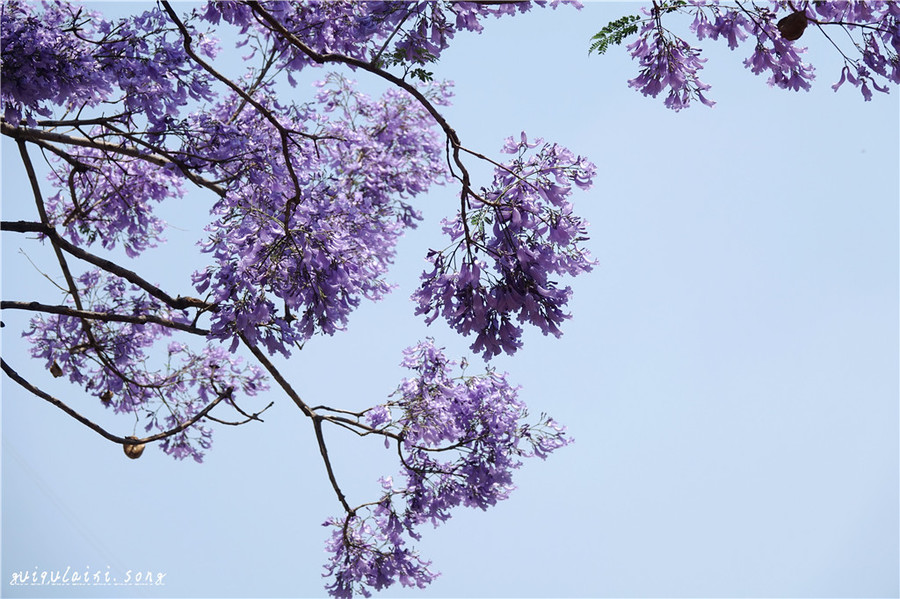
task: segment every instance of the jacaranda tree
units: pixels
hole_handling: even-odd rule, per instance
[[[421,218],[413,202],[436,184],[455,185],[460,199],[443,222],[444,241],[426,254],[429,266],[412,298],[415,315],[447,321],[485,361],[520,350],[524,325],[559,337],[572,290],[561,281],[592,270],[586,223],[574,212],[573,192],[590,189],[596,167],[559,144],[516,134],[502,142],[501,157],[466,145],[443,115],[452,87],[427,71],[460,31],[480,32],[487,17],[515,16],[547,2],[210,2],[204,5],[136,4],[139,15],[112,21],[77,4],[4,0],[2,7],[2,134],[14,140],[35,207],[32,221],[2,221],[2,231],[31,236],[56,258],[61,283],[59,304],[29,301],[27,289],[9,288],[19,299],[2,301],[2,308],[35,313],[23,334],[52,377],[64,377],[103,408],[142,423],[130,435],[113,434],[1,361],[6,376],[137,457],[151,443],[175,458],[200,460],[211,445],[212,425],[257,422],[265,410],[258,395],[276,385],[308,419],[341,514],[329,519],[329,593],[342,598],[399,583],[423,587],[436,576],[410,545],[424,523],[440,524],[460,505],[486,509],[513,491],[512,473],[526,457],[542,457],[571,442],[562,427],[546,415],[531,421],[514,385],[490,367],[476,375],[448,358],[433,340],[417,341],[401,357],[409,373],[390,397],[362,412],[315,404],[271,360],[272,355],[289,356],[316,336],[339,333],[362,300],[377,300],[392,289],[387,277],[398,238]],[[900,81],[900,4],[887,2],[735,3],[664,1],[604,26],[588,49],[601,53],[624,42],[640,67],[630,85],[678,110],[697,100],[709,106],[700,50],[666,28],[672,18],[699,38],[726,39],[731,49],[748,42],[753,48],[744,65],[779,88],[808,89],[813,76],[798,40],[830,44],[845,58],[835,89],[849,81],[866,99]],[[167,224],[153,213],[157,203],[177,201],[190,189],[209,198],[209,221],[198,245],[207,265],[177,289],[163,289],[140,274],[138,257],[161,242]],[[377,438],[397,451],[399,474],[381,478],[382,494],[361,504],[346,498],[330,460],[322,429],[330,426]],[[246,46],[241,70],[217,62],[218,34]],[[326,65],[313,98],[293,90],[299,72]],[[388,89],[377,99],[361,93],[346,76],[378,80]],[[491,165],[493,180],[475,181],[470,173],[476,161]],[[49,181],[38,174],[35,157],[45,160]]]

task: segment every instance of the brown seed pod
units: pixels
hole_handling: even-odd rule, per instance
[[[145,448],[145,444],[123,444],[124,453],[131,459],[138,459],[142,454]],[[131,439],[136,440],[137,438],[129,435],[126,439]]]
[[[49,370],[51,374],[54,378],[58,378],[63,376],[63,372],[61,368],[58,363],[54,361]]]
[[[109,390],[107,390],[100,396],[100,400],[104,403],[109,403],[113,397],[113,393]]]
[[[808,24],[808,18],[805,11],[797,11],[783,18],[777,23],[777,27],[783,38],[792,41],[799,39],[803,34]]]

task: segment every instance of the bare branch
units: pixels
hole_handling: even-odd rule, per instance
[[[49,219],[44,204],[42,195],[35,170],[25,142],[21,139],[16,142],[27,174],[38,213],[42,224],[49,227]],[[68,291],[77,310],[83,310],[79,291],[57,239],[51,238],[51,244],[68,287]],[[81,319],[80,324],[88,340],[93,346],[97,346],[89,321]]]
[[[315,419],[317,415],[301,398],[280,372],[262,351],[255,345],[249,342],[245,336],[239,332],[238,335],[241,340],[276,381],[306,416]]]
[[[160,440],[179,433],[193,425],[208,414],[213,408],[226,398],[230,398],[233,392],[233,388],[229,388],[220,394],[202,410],[190,419],[169,430],[145,438],[123,437],[112,434],[100,426],[77,412],[62,401],[54,397],[31,384],[8,365],[5,361],[0,358],[0,368],[14,381],[31,393],[47,401],[110,441],[124,445],[133,445],[144,444]]]
[[[207,418],[212,421],[225,425],[232,426],[239,426],[247,423],[251,421],[255,421],[264,422],[259,416],[274,405],[274,401],[269,403],[266,407],[253,414],[247,414],[237,406],[235,402],[232,400],[228,402],[230,406],[246,417],[246,419],[242,421],[234,422],[227,421],[207,415]]]
[[[36,232],[47,236],[56,245],[63,250],[78,258],[95,265],[132,283],[173,308],[178,309],[196,308],[214,312],[219,311],[217,306],[196,298],[180,296],[174,298],[156,286],[150,283],[135,273],[111,261],[95,255],[67,241],[52,226],[24,221],[3,221],[0,225],[0,230],[19,232]]]
[[[152,315],[145,314],[139,315],[130,315],[74,309],[67,306],[43,304],[35,301],[27,302],[4,300],[0,303],[0,310],[22,310],[42,312],[57,314],[92,320],[108,322],[125,322],[135,324],[156,324],[198,335],[205,336],[209,334],[208,330],[198,328],[188,324],[178,322]]]
[[[121,113],[121,114],[110,116],[103,116],[90,119],[75,119],[53,120],[42,120],[36,122],[40,127],[77,127],[95,125],[105,125],[112,121],[121,120],[128,116],[128,113]]]
[[[257,346],[251,343],[242,333],[238,333],[241,340],[300,409],[304,414],[312,419],[317,441],[327,472],[330,481],[339,501],[346,511],[350,513],[351,509],[336,479],[324,439],[321,422],[327,418],[317,414],[311,407],[302,400],[293,388],[269,359]]]
[[[399,441],[401,438],[398,434],[384,429],[378,429],[364,423],[339,416],[327,415],[322,415],[322,419],[347,429],[361,437],[367,436],[371,434],[375,434],[391,438]]]
[[[316,436],[321,455],[325,464],[328,476],[341,504],[348,513],[353,513],[343,493],[338,484],[330,461],[325,443],[321,425],[321,417],[314,417],[313,422]]]

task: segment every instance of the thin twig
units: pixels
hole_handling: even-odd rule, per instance
[[[245,416],[247,418],[242,421],[234,422],[222,420],[209,415],[206,416],[210,420],[224,425],[233,426],[238,426],[254,421],[264,422],[259,416],[274,405],[274,401],[269,403],[266,407],[253,414],[248,415],[235,405],[237,404],[230,400],[229,405]]]

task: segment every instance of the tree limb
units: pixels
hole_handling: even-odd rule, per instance
[[[129,146],[109,143],[82,137],[75,137],[54,132],[21,126],[15,127],[4,121],[0,121],[0,132],[18,141],[45,142],[52,142],[95,149],[105,152],[127,156],[139,159],[161,167],[172,166],[177,167],[184,177],[197,185],[211,190],[221,197],[227,194],[224,188],[197,175],[174,160],[158,153],[146,153]]]
[[[145,438],[121,437],[111,433],[79,413],[60,400],[43,391],[30,383],[9,366],[5,361],[0,358],[0,368],[14,381],[31,393],[47,401],[110,441],[124,445],[133,445],[144,444],[160,440],[179,433],[188,428],[204,417],[217,405],[223,400],[230,397],[233,392],[233,388],[229,388],[220,394],[202,410],[190,419],[169,430]]]
[[[74,309],[67,306],[43,304],[35,301],[27,302],[4,300],[0,303],[0,310],[22,310],[42,312],[57,314],[92,320],[108,322],[125,322],[135,324],[156,324],[198,335],[205,336],[209,334],[208,330],[198,328],[191,325],[174,321],[149,314],[135,315],[130,315]]]
[[[61,236],[52,226],[26,221],[3,221],[0,225],[0,230],[18,232],[34,232],[44,234],[63,250],[76,257],[97,266],[130,282],[144,290],[149,294],[176,309],[196,308],[214,312],[219,311],[217,306],[196,298],[180,296],[174,298],[156,286],[150,283],[135,273],[111,261],[95,255],[71,243]]]
[[[312,419],[319,448],[326,467],[327,473],[332,486],[336,493],[341,504],[348,513],[353,513],[344,495],[337,482],[328,454],[322,430],[321,423],[322,417],[318,416]]]

